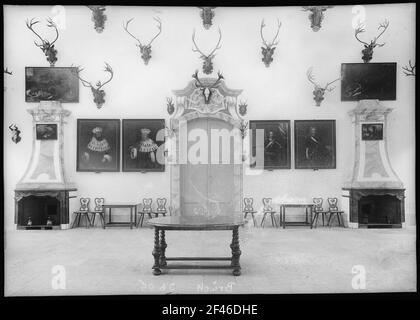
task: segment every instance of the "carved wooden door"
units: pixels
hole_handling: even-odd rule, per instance
[[[188,122],[187,130],[189,139],[187,146],[188,155],[186,164],[181,164],[180,176],[181,182],[181,214],[187,216],[215,216],[232,215],[234,212],[235,172],[234,155],[235,149],[232,137],[229,138],[229,144],[223,145],[223,139],[219,138],[218,134],[224,130],[224,134],[230,133],[233,127],[228,123],[221,120],[210,118],[199,118]]]

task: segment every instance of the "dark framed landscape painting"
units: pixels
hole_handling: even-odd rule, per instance
[[[77,77],[77,67],[25,67],[25,100],[26,102],[53,101],[59,101],[63,103],[75,103],[79,102],[79,80]]]
[[[122,171],[135,172],[163,172],[165,169],[164,145],[165,139],[165,119],[123,119],[123,132]]]
[[[336,135],[335,120],[296,120],[294,124],[295,130],[295,169],[336,169]]]
[[[57,140],[58,136],[57,135],[57,124],[36,124],[36,139],[39,140]]]
[[[120,171],[120,119],[77,119],[77,171],[88,172],[115,172]]]
[[[251,168],[268,170],[281,169],[291,169],[290,134],[290,120],[255,120],[250,122],[251,146],[251,161],[250,166]],[[257,135],[258,130],[263,130],[258,134]]]
[[[341,66],[341,101],[357,101],[365,99],[392,100],[396,100],[396,63],[343,63]]]
[[[362,132],[362,140],[383,140],[383,124],[381,123],[364,123],[366,124],[362,124],[361,128]]]

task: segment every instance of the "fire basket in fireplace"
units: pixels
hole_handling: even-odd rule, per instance
[[[65,229],[69,228],[69,204],[70,192],[76,191],[74,185],[68,182],[65,175],[63,153],[63,132],[64,118],[70,115],[70,111],[63,109],[59,101],[41,101],[38,107],[27,110],[33,116],[33,142],[32,155],[26,171],[22,178],[17,185],[15,191],[15,223],[18,229]]]
[[[378,100],[361,100],[355,109],[349,112],[355,126],[355,161],[351,179],[344,185],[343,190],[347,192],[346,196],[350,198],[349,217],[349,226],[354,228],[361,227],[371,228],[382,227],[402,227],[405,221],[404,188],[402,183],[392,168],[388,157],[386,129],[387,125],[387,116],[392,110],[381,105]]]

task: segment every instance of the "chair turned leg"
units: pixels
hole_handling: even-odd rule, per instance
[[[76,223],[78,220],[78,215],[80,214],[76,213],[76,215],[74,219],[72,224],[72,228],[74,228],[76,224]]]
[[[91,219],[90,221],[89,214],[87,213],[83,214],[85,215],[86,228],[89,228],[91,224]]]
[[[252,218],[254,226],[255,227],[257,227],[257,224],[254,213],[251,213]]]
[[[312,220],[312,225],[316,228],[318,223],[319,213],[317,212],[316,211]]]
[[[266,214],[265,212],[261,221],[261,227],[264,227],[264,221],[266,217],[267,212]]]
[[[91,224],[92,227],[95,227],[95,223],[96,213],[97,212],[92,213],[92,217]]]
[[[328,220],[327,226],[331,227],[332,220],[333,216],[333,213],[330,213],[330,216]]]

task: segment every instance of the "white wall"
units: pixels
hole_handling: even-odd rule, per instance
[[[361,62],[361,44],[354,39],[352,6],[337,6],[327,11],[320,31],[312,32],[306,12],[301,11],[299,7],[255,8],[217,8],[213,27],[207,31],[203,28],[198,8],[154,7],[106,7],[107,18],[104,33],[98,34],[93,28],[90,9],[79,6],[65,6],[66,24],[56,44],[58,59],[56,66],[82,65],[85,69],[84,77],[96,81],[108,77],[103,71],[104,60],[114,68],[115,77],[105,88],[106,102],[102,109],[96,109],[90,90],[80,86],[80,103],[63,105],[72,112],[65,129],[65,162],[67,177],[77,185],[79,196],[103,196],[109,201],[137,201],[145,196],[169,196],[169,169],[162,173],[88,173],[76,172],[76,122],[78,118],[114,118],[127,119],[168,118],[166,111],[166,97],[171,95],[171,90],[184,88],[194,71],[201,68],[202,62],[192,50],[191,33],[196,27],[196,38],[206,52],[217,42],[219,25],[223,33],[222,46],[214,60],[215,72],[221,70],[229,87],[244,90],[242,96],[248,103],[247,120],[280,119],[336,119],[337,170],[278,170],[244,178],[244,195],[253,197],[259,202],[261,197],[298,198],[309,199],[314,196],[341,196],[341,186],[352,169],[354,147],[352,125],[347,112],[356,106],[355,102],[341,102],[339,84],[333,92],[327,93],[321,107],[315,107],[312,94],[312,85],[306,80],[306,71],[312,64],[317,80],[322,83],[338,78],[342,62]],[[402,66],[415,59],[415,4],[366,5],[366,32],[362,37],[371,38],[375,35],[378,23],[387,18],[390,22],[390,27],[383,36],[386,46],[375,49],[372,62],[397,62],[397,100],[383,102],[385,106],[395,108],[389,118],[389,153],[391,164],[406,187],[406,220],[409,225],[415,224],[415,132],[414,107],[415,79],[404,75],[401,71]],[[13,228],[14,202],[14,188],[27,166],[31,151],[31,117],[25,110],[35,105],[24,102],[24,66],[49,66],[43,54],[33,43],[35,37],[25,26],[26,18],[36,17],[42,21],[51,14],[52,6],[4,6],[4,64],[14,72],[12,76],[5,75],[4,136],[5,228]],[[123,31],[122,22],[134,16],[131,28],[142,39],[148,40],[156,33],[154,15],[159,15],[163,23],[163,33],[153,44],[152,58],[148,66],[144,65],[133,40]],[[267,69],[261,61],[261,41],[259,31],[261,19],[265,17],[267,38],[274,34],[277,16],[282,22],[278,44],[272,65]],[[16,123],[22,130],[22,141],[16,145],[10,140],[9,123]],[[72,200],[72,210],[77,204],[76,200]]]

